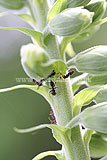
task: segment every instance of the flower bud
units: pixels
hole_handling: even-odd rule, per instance
[[[35,79],[40,78],[47,77],[52,71],[52,66],[50,65],[45,67],[45,65],[44,67],[45,63],[47,63],[49,59],[48,56],[47,56],[45,51],[37,45],[31,44],[26,45],[22,46],[21,51],[21,63],[23,67],[25,72],[26,72],[28,76],[32,78],[37,78]]]
[[[18,9],[22,9],[20,8],[24,7],[24,1],[26,0],[0,0],[0,5],[4,7],[4,8],[13,9],[17,10]]]
[[[70,8],[72,8],[80,6],[85,6],[92,0],[67,0],[67,6]]]
[[[107,83],[107,75],[91,75],[89,74],[86,78],[86,80],[89,86],[90,84],[90,86],[97,85],[106,85]]]
[[[71,37],[77,35],[87,27],[91,24],[93,15],[93,13],[88,11],[88,10],[80,8],[80,7],[76,8],[67,9],[62,12],[55,17],[49,22],[48,26],[50,30],[50,32],[54,35],[65,36],[69,37],[69,36]]]
[[[90,48],[91,49],[85,50],[85,51],[78,54],[78,55],[68,62],[69,67],[71,64],[71,66],[74,65],[78,71],[83,72],[84,72],[97,75],[100,74],[100,75],[103,74],[107,74],[107,45],[101,45],[103,46],[98,46]]]
[[[93,20],[94,22],[97,21],[102,18],[105,12],[106,6],[106,1],[104,0],[92,0],[85,8],[89,10],[90,12],[94,12]]]

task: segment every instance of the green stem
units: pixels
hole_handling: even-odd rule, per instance
[[[64,126],[72,119],[73,113],[73,107],[72,109],[73,104],[73,100],[72,89],[70,85],[70,80],[68,79],[69,80],[58,82],[56,84],[57,87],[56,92],[56,96],[53,97],[53,108],[56,119],[58,125]]]
[[[57,81],[56,84],[56,94],[55,96],[51,95],[53,100],[52,107],[56,118],[57,124],[65,127],[68,122],[73,118],[73,95],[71,86],[69,77],[67,80]],[[79,126],[76,127],[72,129],[71,130],[69,135],[67,134],[64,135],[64,144],[63,148],[66,159],[67,160],[90,160],[89,156],[87,154],[83,140],[82,140]],[[59,49],[59,44],[56,39],[56,37],[50,34],[46,37],[44,44],[46,45],[47,51],[50,56],[51,59],[63,59],[63,57]],[[40,18],[40,24],[42,24],[39,29],[43,29],[43,28],[46,24],[46,15],[45,17],[43,13],[46,13],[46,9],[48,10],[47,8],[43,7],[45,4],[46,0],[32,0],[36,5],[36,9],[40,10],[38,11]],[[35,14],[37,13],[34,14],[37,16],[39,16]],[[64,51],[64,49],[61,50]],[[66,44],[65,45],[66,47]]]
[[[73,160],[90,160],[89,154],[87,152],[86,148],[84,144],[84,142],[81,135],[80,128],[78,125],[77,127],[76,127],[72,129],[71,130],[71,139],[72,145],[71,143],[73,151],[72,150],[73,154],[72,152],[73,156]]]

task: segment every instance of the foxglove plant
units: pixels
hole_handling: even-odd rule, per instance
[[[43,96],[49,103],[53,111],[52,116],[56,119],[53,120],[54,124],[42,124],[42,125],[27,129],[19,129],[15,128],[15,131],[22,133],[32,132],[46,127],[50,128],[56,141],[62,145],[62,149],[58,151],[49,151],[41,153],[32,160],[38,160],[43,158],[46,156],[51,155],[55,156],[59,160],[90,160],[91,157],[98,158],[103,157],[102,160],[107,160],[107,98],[107,49],[106,45],[95,46],[75,55],[71,43],[73,41],[85,40],[98,30],[102,24],[106,22],[107,18],[102,19],[106,9],[106,0],[56,0],[51,2],[47,0],[0,0],[0,6],[13,10],[19,10],[20,12],[23,7],[27,8],[29,13],[19,14],[17,15],[31,25],[32,29],[17,27],[0,27],[0,29],[7,29],[18,30],[26,34],[32,38],[32,43],[22,46],[21,51],[21,63],[23,68],[26,73],[35,83],[35,85],[20,85],[5,89],[1,89],[0,92],[4,92],[22,88],[27,88]],[[70,79],[70,76],[73,72],[73,70],[81,74]],[[87,86],[83,89],[78,91],[79,87],[84,84]],[[85,132],[83,136],[82,126],[85,126]],[[85,107],[90,104],[91,105],[82,111],[82,107]],[[69,54],[69,60],[66,60],[66,54]],[[94,105],[92,105],[91,101],[94,101]]]

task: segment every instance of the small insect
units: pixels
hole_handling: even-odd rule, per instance
[[[50,83],[51,89],[50,93],[54,96],[56,95],[56,90],[55,92],[56,86],[55,88],[55,84],[51,79]]]
[[[43,85],[43,81],[45,81],[45,79],[40,79],[42,80],[38,81],[34,79],[31,80],[39,87]]]
[[[65,80],[67,78],[75,72],[73,71],[70,72],[65,75],[62,75],[62,76]]]
[[[51,74],[47,77],[47,79],[50,78],[56,74],[57,73],[53,70]]]
[[[52,117],[50,118],[49,116],[49,119],[51,123],[52,124],[56,124],[56,122],[53,110],[51,108],[50,114],[48,114]]]

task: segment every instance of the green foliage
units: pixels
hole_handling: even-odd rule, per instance
[[[80,117],[81,121],[86,127],[87,128],[100,132],[105,133],[107,133],[107,124],[106,126],[107,119],[107,115],[106,117],[107,111],[107,102],[102,102],[104,103],[100,103],[98,104],[93,106],[86,109],[82,112]]]
[[[5,8],[11,9],[15,9],[16,10],[17,9],[18,10],[22,8],[23,6],[24,8],[24,3],[28,2],[25,0],[0,0],[0,5],[4,7]]]
[[[48,22],[58,14],[66,8],[66,6],[67,0],[57,0],[56,2],[50,10],[48,14]]]
[[[0,29],[8,29],[20,31],[31,37],[33,43],[25,45],[21,47],[21,63],[24,70],[29,77],[39,83],[43,79],[43,83],[38,88],[38,84],[32,85],[20,85],[4,89],[0,89],[0,93],[22,88],[29,89],[43,96],[49,103],[53,111],[54,115],[52,115],[54,118],[53,122],[57,124],[42,124],[42,125],[27,129],[20,129],[14,128],[15,131],[19,133],[27,133],[39,130],[45,128],[50,128],[56,141],[61,144],[62,148],[60,151],[49,151],[41,153],[32,160],[38,160],[50,155],[54,156],[60,160],[90,160],[91,157],[101,157],[107,155],[107,140],[106,142],[107,134],[107,84],[107,45],[94,46],[78,54],[74,52],[71,42],[74,41],[79,41],[87,38],[98,30],[103,23],[107,22],[107,18],[102,19],[106,9],[106,4],[105,0],[55,0],[52,7],[49,8],[47,0],[33,0],[29,1],[15,0],[0,0],[0,5],[5,8],[11,9],[20,10],[20,14],[18,16],[32,26],[33,29],[18,27],[0,27]],[[77,73],[84,73],[78,76],[74,74],[74,78],[70,80],[70,76],[75,67]],[[82,124],[87,130],[84,135],[84,141],[81,135],[83,129],[79,130]],[[25,6],[29,9],[27,13],[21,13],[21,9]],[[85,88],[77,91],[85,83]],[[66,58],[66,52],[69,56],[67,62]],[[106,156],[101,160],[106,160]],[[94,100],[95,105],[91,104]],[[86,106],[90,104],[90,107]],[[82,112],[82,106],[84,109]]]
[[[65,10],[59,14],[50,21],[48,25],[49,29],[52,34],[67,37],[72,37],[77,35],[91,24],[93,15],[94,14],[85,9],[79,8],[72,8],[74,9],[69,9]]]
[[[72,8],[80,6],[84,6],[88,4],[91,0],[67,0],[67,6],[70,8]]]
[[[105,156],[107,153],[107,141],[102,137],[96,134],[93,134],[89,145],[90,149],[90,153],[93,158],[99,158]]]
[[[92,0],[85,8],[89,10],[90,12],[94,12],[93,21],[93,22],[97,21],[102,18],[105,12],[106,6],[106,1],[104,0]]]
[[[91,49],[85,50],[86,51],[80,53],[68,62],[68,66],[70,67],[70,66],[74,65],[76,69],[80,72],[84,72],[97,75],[99,74],[102,75],[100,74],[105,74],[106,76],[107,72],[107,48],[106,44],[105,46],[101,45],[103,46],[98,46],[90,48]]]

